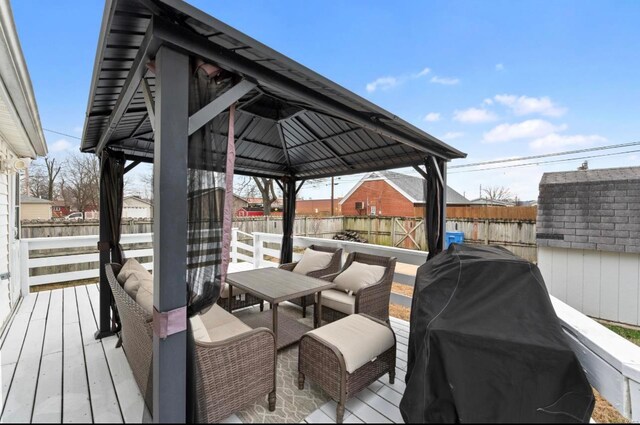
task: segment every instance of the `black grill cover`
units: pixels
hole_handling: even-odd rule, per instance
[[[567,343],[538,268],[503,248],[452,244],[446,252],[441,253],[418,269],[411,313],[406,388],[400,407],[404,420],[411,423],[436,422],[588,422],[594,406],[594,396],[579,362]]]

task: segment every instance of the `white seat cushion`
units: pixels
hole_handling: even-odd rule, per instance
[[[123,289],[134,299],[136,299],[138,290],[141,285],[145,284],[145,286],[152,285],[152,276],[136,259],[132,258],[127,260],[121,270],[116,279],[123,285]]]
[[[343,355],[347,372],[352,373],[369,362],[374,360],[381,354],[386,351],[394,345],[394,335],[391,329],[362,315],[354,314],[311,331],[307,334],[312,334],[319,339],[337,348]]]
[[[311,272],[320,270],[326,268],[329,264],[334,254],[329,252],[317,251],[310,248],[307,248],[304,253],[298,264],[294,267],[293,272],[304,275],[306,275]]]
[[[351,265],[345,270],[335,277],[334,282],[336,284],[336,288],[351,294],[356,293],[362,288],[376,283],[383,277],[386,267],[362,263],[353,261]]]
[[[354,314],[355,310],[355,305],[356,297],[339,290],[330,289],[328,290],[322,291],[322,305],[345,314]]]
[[[252,328],[245,324],[240,320],[216,304],[204,314],[194,316],[190,319],[195,339],[202,342],[218,342],[246,332],[251,330]]]
[[[149,315],[153,315],[153,292],[146,287],[140,286],[134,299]]]

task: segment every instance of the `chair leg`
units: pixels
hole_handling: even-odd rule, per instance
[[[392,386],[394,384],[395,378],[395,368],[393,368],[393,369],[389,371],[389,382]]]
[[[264,310],[264,300],[261,300],[260,303],[260,311],[263,312]]]
[[[117,340],[115,348],[120,348],[122,345],[122,337],[121,333],[118,337],[118,340]]]
[[[343,423],[343,422],[345,407],[343,402],[339,402],[341,403],[338,403],[336,411],[336,423]]]
[[[303,373],[299,372],[298,377],[298,388],[299,390],[303,390],[304,388],[305,379],[305,375]]]
[[[302,297],[301,299],[302,311],[302,317],[305,318],[306,318],[306,307],[307,309],[306,301],[306,297]]]
[[[276,392],[275,390],[271,392],[270,392],[268,396],[269,411],[273,412],[274,410],[275,412],[276,404]]]

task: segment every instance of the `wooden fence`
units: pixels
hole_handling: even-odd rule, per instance
[[[447,207],[447,217],[450,218],[473,219],[484,219],[530,221],[535,221],[537,214],[537,207],[511,207],[489,206],[473,206],[469,207]]]
[[[418,218],[392,217],[344,216],[346,217],[300,217],[295,220],[294,235],[301,236],[323,238],[331,238],[337,233],[344,231],[354,231],[371,244],[409,249],[426,250],[426,240],[423,220]],[[530,220],[449,218],[447,222],[447,231],[463,231],[466,243],[493,244],[501,245],[527,260],[536,262],[535,222]],[[22,225],[22,238],[34,238],[97,235],[99,230],[97,222],[82,223],[48,222],[46,223],[26,223]],[[236,218],[232,225],[247,234],[262,233],[271,233],[282,234],[282,217],[252,217],[250,218]],[[123,222],[123,234],[144,233],[153,233],[151,221],[132,220]]]

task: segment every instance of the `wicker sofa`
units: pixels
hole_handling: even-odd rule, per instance
[[[196,391],[198,399],[198,419],[203,422],[218,422],[264,395],[268,395],[269,411],[275,410],[276,392],[276,351],[274,334],[267,328],[250,329],[239,320],[215,304],[208,312],[201,316],[201,321],[210,325],[212,321],[220,322],[220,331],[212,332],[210,336],[220,335],[223,339],[212,338],[208,341],[198,337],[193,320],[195,343],[195,352],[198,374],[196,385]],[[107,278],[116,302],[122,324],[121,338],[123,348],[137,383],[149,409],[152,410],[152,361],[153,345],[152,314],[135,301],[123,288],[116,278],[121,266],[117,264],[107,264],[106,269]],[[200,334],[207,331],[200,324],[199,329]]]
[[[381,279],[375,283],[362,288],[352,295],[348,295],[343,291],[336,289],[327,290],[322,292],[322,320],[332,322],[352,314],[363,313],[386,322],[389,320],[389,305],[390,295],[396,263],[396,258],[379,256],[357,252],[351,252],[342,268],[339,272],[321,277],[324,279],[333,282],[338,275],[348,269],[354,261],[361,263],[386,267]],[[315,321],[321,320],[316,316]]]
[[[333,256],[329,264],[325,268],[308,273],[307,276],[319,278],[331,274],[338,272],[340,268],[343,250],[338,248],[325,247],[317,245],[312,245],[308,248],[317,251],[332,253]],[[306,310],[307,306],[314,305],[315,295],[311,294],[312,295],[289,301],[302,307],[303,313],[303,318],[306,317]],[[291,271],[297,266],[298,262],[294,262],[290,263],[286,263],[279,266],[279,268],[286,270]]]

